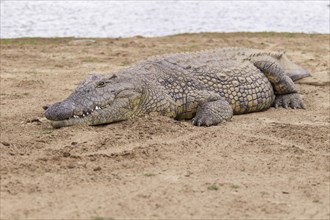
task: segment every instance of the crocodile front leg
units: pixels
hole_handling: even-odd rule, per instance
[[[229,120],[233,115],[233,110],[232,108],[227,101],[221,98],[222,99],[209,101],[202,104],[198,107],[195,117],[192,120],[192,124],[198,126],[207,126],[216,125],[222,122]]]

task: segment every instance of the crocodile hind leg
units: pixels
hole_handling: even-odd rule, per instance
[[[223,99],[219,99],[221,100],[209,101],[204,103],[199,106],[196,113],[195,117],[192,119],[192,123],[197,126],[208,126],[215,125],[228,120],[232,118],[233,112],[232,108],[229,104],[228,102]]]
[[[264,73],[273,86],[275,91],[276,97],[273,105],[277,108],[282,106],[282,107],[286,108],[290,107],[294,109],[299,108],[305,108],[305,106],[299,94],[298,94],[292,79],[286,74],[283,68],[279,62],[273,58],[266,56],[260,57],[255,57],[251,59],[254,65]]]

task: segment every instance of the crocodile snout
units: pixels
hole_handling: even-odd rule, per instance
[[[74,104],[71,102],[58,102],[48,107],[44,114],[46,118],[53,121],[57,121],[69,119],[71,117],[73,117],[74,108]]]

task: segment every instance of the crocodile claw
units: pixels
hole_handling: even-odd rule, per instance
[[[298,109],[305,109],[305,106],[299,94],[295,93],[291,93],[293,94],[277,95],[274,104],[275,109],[276,108],[283,107],[287,109],[287,108]]]

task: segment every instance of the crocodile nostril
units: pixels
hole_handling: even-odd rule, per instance
[[[46,110],[52,105],[47,104],[41,107],[45,110]]]

